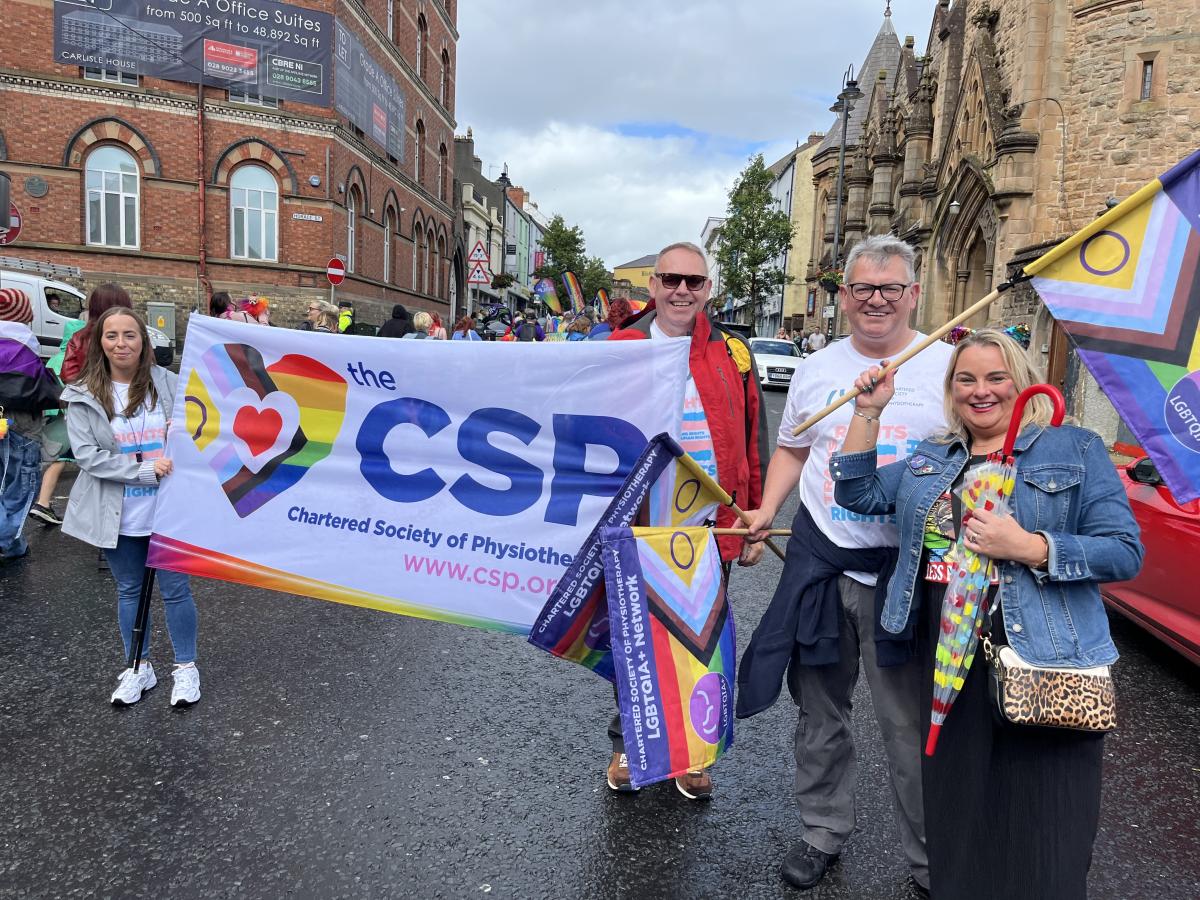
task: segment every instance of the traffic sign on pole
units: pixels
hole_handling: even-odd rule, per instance
[[[468,261],[474,263],[481,262],[485,264],[489,263],[489,257],[482,241],[477,241],[468,257]]]
[[[482,262],[475,262],[466,281],[470,284],[488,285],[493,280]]]
[[[344,281],[346,270],[345,264],[338,257],[330,259],[327,265],[327,277],[331,285],[335,286],[340,284]]]
[[[15,203],[10,203],[10,227],[7,229],[0,229],[0,246],[12,244],[16,241],[21,231],[22,225],[21,213]]]

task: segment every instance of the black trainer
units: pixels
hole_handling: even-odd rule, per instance
[[[837,860],[838,854],[826,854],[802,840],[789,851],[780,868],[781,877],[792,886],[805,890],[816,886],[822,879],[833,862]]]
[[[57,526],[62,524],[62,520],[51,507],[35,503],[31,505],[28,515],[48,525],[53,525]]]

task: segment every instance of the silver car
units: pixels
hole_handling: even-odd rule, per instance
[[[795,370],[800,360],[799,350],[793,342],[785,339],[756,337],[748,339],[753,354],[761,386],[765,388],[780,388],[787,389],[790,385]]]

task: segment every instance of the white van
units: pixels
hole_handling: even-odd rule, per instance
[[[66,320],[81,318],[86,298],[77,288],[57,279],[67,277],[80,277],[81,273],[78,268],[51,264],[10,257],[0,257],[0,288],[12,288],[22,291],[29,298],[33,311],[32,329],[39,342],[39,353],[45,359],[52,357],[60,347]],[[160,330],[148,326],[148,331],[157,364],[168,367],[174,360],[174,341]]]

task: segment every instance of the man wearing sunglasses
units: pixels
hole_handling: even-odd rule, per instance
[[[768,451],[765,412],[748,344],[741,336],[724,331],[710,321],[706,312],[711,290],[707,259],[701,247],[684,242],[669,245],[658,254],[650,286],[651,301],[643,312],[625,321],[609,340],[689,338],[691,343],[687,388],[682,412],[681,446],[742,506],[759,507]],[[717,537],[726,579],[733,561],[747,567],[761,558],[762,544],[745,542],[740,535]],[[631,791],[619,716],[608,727],[614,750],[608,771],[608,784],[614,790]],[[709,773],[700,769],[675,779],[678,790],[688,799],[707,799],[713,790]],[[733,527],[738,524],[729,508],[720,508],[717,517],[718,527]]]
[[[803,825],[801,839],[784,858],[780,875],[791,884],[806,890],[818,884],[854,830],[856,766],[850,711],[860,667],[866,674],[889,765],[901,839],[917,891],[927,896],[929,882],[921,785],[920,662],[912,655],[913,634],[888,635],[878,623],[876,584],[884,592],[894,564],[898,535],[891,516],[859,516],[834,504],[829,464],[856,410],[848,403],[796,437],[792,430],[846,391],[864,369],[896,357],[923,337],[909,325],[919,297],[912,247],[892,235],[877,235],[860,242],[848,253],[840,301],[851,335],[804,359],[795,371],[764,488],[761,508],[749,512],[753,539],[762,539],[791,490],[799,484],[800,498],[782,578],[739,666],[738,717],[765,710],[777,698],[784,675],[800,714],[795,737],[796,776],[794,786]],[[902,366],[896,377],[897,398],[903,389],[904,405],[868,423],[876,435],[879,465],[905,458],[920,440],[945,428],[942,385],[952,348],[937,342]]]

